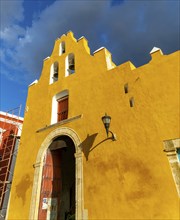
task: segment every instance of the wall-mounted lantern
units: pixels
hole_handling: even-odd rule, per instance
[[[113,141],[117,140],[116,137],[116,135],[112,132],[109,130],[111,119],[110,115],[109,117],[105,112],[105,114],[102,118],[102,120],[106,130],[107,136],[108,138],[108,134],[111,133],[112,135],[112,137],[110,137]]]

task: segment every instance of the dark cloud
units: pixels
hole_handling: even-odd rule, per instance
[[[17,0],[1,0],[0,3],[0,15],[1,13],[0,19],[1,17],[0,29],[2,30],[8,26],[9,26],[14,23],[16,23],[22,21],[24,17],[23,14],[23,6],[22,8],[23,1],[21,0],[15,1]]]
[[[13,43],[14,47],[11,51],[12,55],[11,60],[21,68],[21,72],[15,71],[17,75],[17,79],[23,76],[29,76],[29,81],[39,77],[42,67],[43,59],[51,54],[54,44],[54,40],[69,30],[73,31],[77,39],[83,35],[87,38],[92,52],[102,46],[105,46],[112,53],[114,61],[118,65],[130,59],[137,66],[141,65],[150,59],[149,52],[154,46],[160,47],[167,54],[179,49],[179,1],[119,1],[112,1],[57,1],[48,7],[39,14],[39,19],[34,20],[31,27],[16,27],[16,34],[8,42],[8,37],[1,37],[5,35],[5,28],[0,38],[5,42],[7,47]],[[17,20],[22,20],[22,12],[15,20],[17,26]],[[4,23],[3,27],[7,26]],[[21,12],[23,10],[21,5]],[[5,19],[7,24],[7,19]]]

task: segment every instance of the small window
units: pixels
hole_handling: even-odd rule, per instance
[[[74,73],[75,73],[75,58],[73,53],[69,54],[66,58],[66,74],[64,75],[68,76]]]
[[[132,96],[129,101],[130,103],[130,107],[134,107],[134,98]]]
[[[59,51],[59,55],[63,55],[61,54],[65,53],[65,42],[61,42],[60,44]]]
[[[128,83],[124,85],[124,92],[127,93],[128,93]]]
[[[57,81],[58,79],[59,69],[59,65],[57,61],[51,65],[50,76],[50,84],[51,84]]]
[[[51,124],[57,123],[57,122],[68,118],[68,102],[69,92],[68,90],[64,90],[59,93],[53,96],[52,101],[52,105],[51,120]]]
[[[58,107],[57,112],[57,120],[58,122],[64,120],[68,118],[68,96],[61,98],[56,101],[58,102],[57,109]]]

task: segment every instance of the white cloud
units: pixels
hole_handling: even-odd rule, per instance
[[[21,78],[24,71],[24,77],[30,76],[30,81],[38,77],[41,71],[43,59],[51,54],[55,39],[71,29],[79,39],[83,34],[89,41],[91,52],[102,46],[104,46],[111,51],[116,63],[120,63],[130,59],[136,64],[140,64],[147,61],[149,58],[148,52],[152,49],[154,45],[160,47],[163,51],[167,52],[179,49],[178,41],[179,33],[179,20],[178,1],[170,2],[165,0],[163,1],[146,1],[142,3],[142,1],[125,1],[118,6],[111,7],[110,1],[56,1],[39,14],[39,19],[34,20],[31,27],[21,27],[16,23],[23,20],[23,14],[22,1],[15,1],[16,4],[13,4],[14,10],[10,10],[11,6],[8,13],[11,18],[7,18],[4,14],[3,23],[4,28],[1,37],[7,44],[6,49],[14,44],[14,48],[11,51],[5,50],[6,56],[10,57],[13,62],[12,68],[18,65],[18,68],[22,70],[16,78]],[[13,11],[18,11],[17,15],[13,15]],[[13,21],[12,16],[15,16]]]
[[[15,47],[18,42],[25,33],[25,29],[21,27],[18,25],[13,25],[11,26],[5,27],[3,31],[0,31],[1,40],[5,41],[3,42],[7,44],[9,45],[7,46],[14,47]]]
[[[69,3],[58,1],[52,5],[45,9],[39,16],[39,20],[36,19],[32,24],[32,27],[28,27],[23,37],[19,38],[18,42],[14,49],[14,56],[12,56],[14,60],[21,68],[26,69],[29,74],[34,77],[40,74],[43,59],[50,54],[53,48],[54,40],[62,34],[70,29],[75,29],[75,25],[76,26],[79,30],[90,25],[92,30],[92,26],[96,25],[96,20],[100,18],[99,12],[102,8],[102,2],[95,5],[89,2],[85,3],[71,3],[71,9]],[[82,17],[81,16],[85,17],[86,21],[84,20],[85,23],[82,22]],[[88,12],[90,19],[86,18]],[[17,31],[18,34],[21,33]],[[77,23],[78,25],[74,24]]]

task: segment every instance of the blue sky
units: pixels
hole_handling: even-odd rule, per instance
[[[180,10],[180,0],[143,0],[90,0],[68,0],[64,1],[46,0],[0,0],[0,71],[0,111],[6,111],[22,104],[22,111],[21,116],[23,116],[28,87],[31,82],[40,77],[44,57],[51,55],[55,39],[70,30],[74,31],[74,35],[77,39],[84,35],[88,40],[91,53],[97,49],[104,46],[112,53],[113,61],[118,65],[129,60],[137,66],[140,66],[150,61],[150,57],[149,53],[154,46],[161,48],[164,54],[168,54],[180,49]]]

